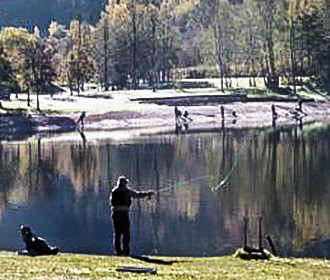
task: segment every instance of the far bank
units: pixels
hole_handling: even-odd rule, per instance
[[[142,130],[146,132],[174,130],[176,125],[173,107],[177,106],[182,112],[187,111],[190,119],[184,130],[231,128],[252,128],[302,125],[318,121],[327,122],[330,116],[330,105],[327,99],[314,94],[303,96],[251,95],[239,92],[234,94],[230,93],[223,94],[213,89],[194,89],[193,91],[185,92],[173,90],[160,90],[155,94],[150,90],[103,92],[90,91],[77,96],[72,96],[67,92],[52,96],[48,95],[39,96],[42,111],[37,113],[35,95],[32,99],[32,107],[27,107],[26,96],[20,93],[19,98],[11,94],[11,101],[1,101],[0,133],[3,138],[18,138],[42,132],[64,132],[75,131],[78,127],[76,123],[82,112],[86,112],[86,117],[84,121],[84,131]],[[301,108],[303,112],[297,111],[299,100],[303,101]],[[274,119],[274,109],[276,115]]]

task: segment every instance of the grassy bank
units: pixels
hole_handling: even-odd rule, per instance
[[[0,252],[0,279],[42,279],[46,280],[53,279],[330,279],[330,261],[309,259],[275,259],[268,261],[245,261],[229,256],[225,257],[203,258],[162,258],[151,257],[151,259],[160,259],[166,261],[173,261],[173,264],[157,264],[143,261],[129,257],[95,256],[85,255],[61,254],[57,256],[32,257],[18,256],[13,253],[4,252]],[[118,272],[115,270],[120,266],[127,266],[157,268],[157,275]]]

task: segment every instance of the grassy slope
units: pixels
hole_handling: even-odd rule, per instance
[[[0,252],[0,279],[42,279],[46,280],[53,279],[330,279],[330,261],[305,259],[274,259],[270,261],[245,261],[232,257],[198,258],[161,258],[165,260],[176,260],[177,262],[171,265],[158,265],[151,263],[143,262],[132,258],[62,254],[58,256],[36,257],[31,257],[17,256],[13,253],[4,252]],[[117,266],[135,266],[142,267],[157,268],[157,275],[128,273],[115,272]]]

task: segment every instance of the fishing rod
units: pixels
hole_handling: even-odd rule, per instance
[[[184,180],[180,182],[174,183],[175,184],[168,183],[162,184],[166,186],[164,187],[163,187],[157,190],[158,189],[154,189],[152,185],[133,185],[135,186],[133,187],[138,189],[142,187],[149,187],[150,189],[150,190],[154,191],[155,194],[163,194],[170,191],[174,190],[183,185],[197,181],[207,178],[214,177],[211,175],[201,175],[203,176],[198,176],[193,178],[189,180]],[[106,179],[101,182],[107,182],[111,183],[111,180]]]
[[[9,202],[7,204],[7,209],[13,211],[18,211],[20,210],[29,207],[26,205],[20,205],[15,203]]]
[[[177,184],[170,185],[167,187],[161,188],[158,190],[156,190],[156,193],[165,193],[165,192],[173,190],[179,187],[188,183],[189,183],[200,180],[207,178],[210,178],[210,175],[201,175],[203,176],[198,176],[193,178],[189,180],[185,180],[181,182],[175,183]]]
[[[107,179],[102,179],[104,180],[99,180],[99,182],[113,184],[115,187],[117,180]],[[153,187],[150,185],[144,184],[146,185],[133,185],[137,188],[144,186]],[[168,184],[170,183],[165,183]]]

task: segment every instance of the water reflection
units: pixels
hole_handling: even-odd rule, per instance
[[[119,175],[124,174],[131,178],[134,185],[142,190],[152,188],[159,191],[154,200],[136,201],[132,211],[133,239],[133,253],[172,255],[221,255],[232,252],[242,242],[243,217],[248,215],[250,222],[249,234],[252,244],[257,245],[257,217],[263,216],[264,231],[272,236],[281,255],[292,255],[329,257],[330,221],[329,217],[330,179],[328,172],[330,164],[329,128],[312,129],[308,127],[280,130],[275,127],[269,131],[220,131],[216,134],[189,134],[174,136],[152,137],[115,145],[108,140],[93,144],[85,141],[59,143],[45,142],[41,139],[24,144],[0,144],[0,249],[14,250],[22,246],[17,230],[20,224],[30,224],[35,230],[65,251],[107,254],[112,253],[112,231],[108,201],[109,189]],[[225,189],[214,189],[228,172],[232,172]]]

